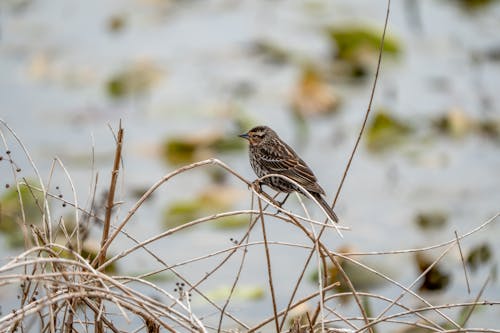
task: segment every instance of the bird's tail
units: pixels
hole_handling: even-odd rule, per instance
[[[338,223],[338,217],[330,206],[324,199],[320,194],[316,193],[311,193],[318,202],[323,208],[328,215],[330,219],[336,223]]]

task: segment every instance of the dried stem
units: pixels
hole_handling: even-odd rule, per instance
[[[454,232],[456,241],[459,251],[465,279],[467,287],[468,294],[472,293],[471,292],[467,270],[464,258],[462,251],[458,234],[456,230]]]
[[[113,168],[112,173],[107,200],[104,223],[101,242],[101,250],[96,258],[97,258],[97,268],[105,262],[107,248],[104,247],[108,239],[110,226],[111,222],[111,218],[112,210],[115,204],[114,201],[115,194],[120,164],[124,130],[123,129],[120,121],[117,137],[116,148],[115,152]]]
[[[259,216],[261,223],[262,231],[264,242],[264,246],[265,250],[267,267],[268,279],[271,295],[272,300],[273,310],[275,321],[274,319],[275,324],[276,332],[279,332],[280,330],[278,319],[277,310],[276,298],[273,281],[272,274],[272,266],[267,239],[267,235],[264,222],[264,217],[261,213]],[[262,211],[262,205],[261,200],[258,201],[259,210]]]

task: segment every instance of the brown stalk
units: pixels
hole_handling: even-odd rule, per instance
[[[116,145],[114,161],[111,179],[108,194],[102,235],[101,242],[101,249],[95,259],[93,260],[92,265],[97,268],[105,262],[107,249],[104,245],[105,245],[108,239],[111,220],[112,210],[114,206],[114,200],[121,158],[123,138],[123,129],[120,122],[116,141]],[[95,314],[95,333],[104,333],[103,322],[101,316],[100,312]],[[103,305],[101,301],[99,300],[97,307],[101,310]]]
[[[276,332],[280,331],[278,320],[277,307],[275,294],[273,282],[272,277],[271,262],[267,238],[264,221],[264,217],[262,213],[259,215],[260,218],[262,229],[264,244],[266,256],[267,268],[269,284],[272,298],[274,318]],[[260,199],[258,199],[258,203],[259,209],[262,212],[262,204]]]
[[[463,254],[460,243],[458,234],[456,230],[454,232],[456,238],[456,242],[459,250],[461,261],[464,273],[466,284],[467,286],[468,294],[472,293],[471,292],[466,266]]]
[[[108,239],[111,220],[111,216],[114,205],[114,200],[121,158],[122,147],[123,141],[123,129],[120,121],[118,130],[114,162],[111,180],[107,200],[104,223],[102,236],[101,243],[101,250],[96,258],[93,263],[97,268],[105,262],[107,248],[104,247]],[[97,266],[95,262],[97,258]]]

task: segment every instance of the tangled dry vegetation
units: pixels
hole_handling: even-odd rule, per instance
[[[12,257],[2,259],[0,270],[0,291],[17,290],[18,305],[9,312],[3,307],[0,317],[0,332],[216,332],[374,332],[388,324],[396,330],[408,332],[500,332],[487,327],[473,328],[467,325],[476,308],[487,305],[498,313],[499,300],[483,300],[482,294],[488,282],[469,300],[452,304],[433,304],[414,288],[452,249],[461,251],[460,242],[496,221],[499,213],[462,235],[457,234],[447,242],[425,248],[394,251],[350,254],[335,251],[324,242],[325,234],[335,232],[338,238],[345,227],[311,219],[305,207],[303,216],[291,213],[277,206],[271,198],[219,159],[210,159],[187,165],[168,174],[151,186],[123,217],[117,213],[115,195],[122,161],[123,128],[116,132],[116,147],[111,179],[102,209],[98,209],[95,187],[91,189],[90,201],[84,205],[78,202],[72,180],[62,161],[56,158],[47,180],[43,178],[20,139],[6,123],[1,120],[0,134],[6,153],[3,157],[12,170],[11,181],[1,180],[16,189],[20,215],[16,222],[23,235],[24,251]],[[215,167],[231,176],[252,194],[251,209],[223,212],[190,221],[144,240],[128,232],[126,228],[151,195],[174,178],[189,174],[193,169]],[[250,223],[241,238],[222,250],[206,249],[206,255],[168,264],[163,255],[153,249],[158,242],[169,242],[169,237],[226,216],[246,216]],[[264,248],[261,261],[267,268],[267,284],[265,292],[270,298],[272,305],[267,316],[251,323],[244,319],[231,307],[249,252]],[[361,256],[394,256],[431,251],[439,251],[440,255],[411,283],[403,283],[358,260]],[[290,268],[290,276],[297,278],[284,306],[277,299],[273,277],[276,267],[271,259],[273,250],[280,246],[293,247],[304,251],[306,260]],[[398,292],[383,294],[362,292],[356,289],[340,262],[349,262],[362,271],[377,275]],[[147,255],[143,260],[157,262],[162,268],[146,273],[122,276],[114,274],[111,268],[118,263],[126,263],[130,255],[140,250]],[[266,225],[277,222],[290,224],[301,231],[309,244],[280,243],[267,238]],[[214,301],[204,288],[206,282],[217,278],[216,273],[226,266],[234,267],[232,276],[226,282],[231,287],[222,301]],[[12,157],[13,146],[24,155],[37,181],[33,182],[19,176],[17,164]],[[72,188],[73,199],[64,199],[52,182],[53,172],[63,172]],[[379,68],[377,72],[366,114],[335,199],[339,194],[362,135],[369,114]],[[89,253],[85,247],[91,224],[100,226],[101,240],[96,253]],[[174,291],[167,290],[149,278],[167,271],[179,281]],[[178,268],[207,260],[211,269],[198,273],[196,277],[185,275]],[[304,291],[306,269],[317,268],[316,289],[313,293]],[[72,207],[74,219],[71,223],[50,209],[54,204]],[[35,201],[40,222],[34,224],[25,210],[25,200]],[[336,307],[338,299],[351,298],[356,306],[354,312]],[[191,301],[194,296],[209,308],[210,312],[196,313]],[[369,302],[383,303],[383,310],[376,314],[370,309]],[[107,252],[111,244],[121,250],[111,258]],[[297,317],[297,310],[307,303],[309,309]],[[338,273],[335,279],[330,276],[328,267],[334,267]],[[125,246],[119,239],[126,239],[135,245]],[[458,319],[449,313],[459,311]],[[345,291],[334,289],[341,284]]]
[[[19,306],[0,317],[0,332],[90,332],[158,332],[166,330],[172,332],[254,332],[258,331],[319,332],[374,332],[381,324],[391,323],[401,328],[412,328],[422,332],[499,332],[492,329],[467,327],[468,320],[476,307],[484,305],[498,306],[500,301],[486,301],[481,298],[483,288],[474,299],[454,304],[432,304],[414,289],[418,282],[453,249],[460,249],[461,240],[474,234],[496,220],[498,214],[466,234],[456,237],[445,243],[426,248],[379,253],[359,253],[355,256],[334,251],[323,241],[325,233],[336,232],[338,238],[346,228],[311,219],[304,205],[304,217],[278,207],[271,198],[220,160],[211,159],[191,164],[171,172],[151,186],[123,217],[115,219],[115,194],[120,168],[123,128],[119,128],[116,138],[115,162],[103,212],[99,213],[93,197],[89,208],[83,208],[77,201],[63,198],[50,182],[57,165],[66,173],[71,184],[71,178],[60,160],[56,159],[48,180],[43,181],[23,144],[7,124],[3,123],[5,131],[0,131],[5,147],[10,152],[6,156],[12,169],[12,183],[17,189],[20,211],[24,212],[24,202],[28,198],[20,194],[25,187],[38,208],[41,223],[32,224],[25,213],[17,222],[24,235],[25,251],[7,260],[0,268],[0,289],[17,288]],[[190,221],[145,240],[139,240],[125,230],[135,214],[152,194],[171,180],[197,169],[215,166],[231,175],[252,193],[252,209],[224,212]],[[170,236],[226,216],[248,216],[249,225],[242,238],[223,250],[212,251],[207,249],[207,255],[172,264],[166,263],[160,254],[151,249],[154,243],[167,242]],[[258,247],[263,247],[265,256],[260,260],[267,265],[267,291],[272,301],[272,312],[258,323],[249,323],[239,317],[230,306],[249,252]],[[357,260],[362,255],[403,255],[407,253],[422,253],[438,249],[441,254],[429,267],[408,286]],[[307,260],[290,268],[297,280],[284,308],[277,305],[271,253],[275,246],[292,246],[305,250]],[[340,262],[348,261],[361,269],[379,276],[400,291],[397,297],[357,291]],[[118,262],[126,263],[129,255],[141,249],[150,256],[144,259],[158,262],[163,268],[151,272],[129,276],[113,275],[111,267]],[[310,244],[282,244],[267,238],[266,225],[277,220],[300,229]],[[213,301],[202,285],[211,279],[215,279],[216,272],[228,265],[234,265],[234,257],[237,263],[234,275],[227,283],[232,287],[223,301]],[[18,167],[11,155],[8,137],[21,147],[41,185],[35,186],[25,178],[18,178]],[[200,272],[196,280],[178,271],[177,267],[217,258],[209,272]],[[102,239],[97,253],[89,254],[84,245],[88,237],[88,228],[91,223],[99,225]],[[174,274],[179,282],[174,292],[162,288],[147,278],[166,271]],[[305,272],[310,266],[318,268],[317,291],[298,298],[303,293]],[[68,223],[50,210],[54,203],[71,206],[74,212],[75,223]],[[112,257],[107,257],[107,248],[120,237],[125,237],[134,242],[134,246],[122,248],[120,252]],[[357,313],[345,313],[334,305],[340,298],[351,297],[357,306]],[[193,295],[214,309],[211,315],[195,313],[190,305]],[[385,302],[385,309],[377,315],[371,314],[368,299]],[[293,313],[305,303],[315,305],[300,316]],[[451,318],[448,309],[462,308],[458,321]],[[327,267],[335,267],[338,274],[337,281],[330,278]],[[263,236],[260,240],[250,242],[250,237],[258,232]],[[413,307],[402,301],[403,297],[413,297]],[[338,292],[339,283],[343,285],[345,292]]]

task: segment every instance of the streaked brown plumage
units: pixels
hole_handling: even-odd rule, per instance
[[[258,126],[253,128],[245,134],[239,136],[249,141],[249,157],[251,166],[259,178],[271,174],[279,174],[288,177],[296,182],[306,189],[321,205],[328,214],[331,220],[338,223],[338,218],[332,209],[324,199],[325,192],[319,185],[315,176],[311,170],[303,160],[297,155],[293,149],[280,139],[276,132],[266,126]],[[270,177],[262,180],[264,184],[279,192],[290,193],[294,191],[302,192],[298,187],[291,183],[280,177]]]

